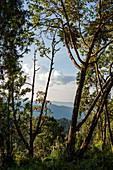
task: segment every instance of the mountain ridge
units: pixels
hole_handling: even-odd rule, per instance
[[[72,111],[72,107],[62,105],[48,104],[47,108],[48,106],[48,109],[50,109],[52,113],[48,113],[48,115],[52,116],[56,119],[59,119],[64,118],[70,120],[71,120]],[[34,116],[38,116],[38,111],[35,111],[34,114]]]

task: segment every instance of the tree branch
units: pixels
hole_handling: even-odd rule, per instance
[[[101,91],[99,91],[92,104],[89,109],[87,113],[82,120],[78,123],[77,127],[77,131],[78,131],[87,119],[89,116],[94,107],[98,100],[101,94]],[[110,81],[110,77],[107,82],[102,86],[102,90],[103,88],[104,90],[109,83]]]
[[[69,46],[68,43],[65,30],[63,24],[62,25],[64,33],[65,43],[69,54],[70,58],[75,66],[76,67],[80,70],[82,69],[79,65],[74,58],[72,54]]]
[[[96,55],[101,51],[106,48],[109,44],[113,43],[113,40],[112,40],[106,44],[97,51],[90,56],[92,57]]]
[[[69,30],[70,36],[70,40],[75,52],[78,59],[80,63],[84,65],[85,63],[80,57],[77,49],[76,46],[74,38],[72,34],[71,28],[69,22],[68,16],[66,11],[65,6],[62,0],[61,1],[61,3],[64,13],[67,23],[68,28]]]
[[[42,118],[44,108],[47,96],[49,86],[50,82],[51,74],[52,74],[53,66],[54,63],[53,63],[55,51],[55,39],[56,31],[53,37],[52,46],[52,56],[50,65],[50,69],[47,83],[45,93],[44,100],[43,100],[41,109],[38,121],[36,129],[34,134],[33,135],[32,141],[33,140],[34,141],[36,137],[36,136],[38,133],[40,129],[40,126]]]
[[[94,116],[90,127],[89,130],[89,132],[86,137],[82,144],[81,143],[80,150],[79,149],[78,153],[76,153],[78,157],[84,156],[83,155],[85,151],[86,151],[88,146],[90,142],[95,128],[98,122],[98,118],[99,119],[101,114],[103,110],[103,107],[105,103],[109,93],[113,85],[113,78],[110,78],[110,81],[107,88],[105,90],[102,96],[101,100],[100,104],[101,103],[98,107],[97,111]]]
[[[86,48],[89,49],[89,47],[87,43],[85,41],[84,37],[82,35],[80,24],[80,17],[79,20],[79,33],[81,34],[79,34]]]

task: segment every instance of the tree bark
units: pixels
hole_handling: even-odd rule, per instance
[[[78,87],[75,98],[73,111],[72,116],[72,120],[69,132],[68,137],[67,149],[71,154],[74,153],[75,144],[76,134],[76,128],[77,124],[78,112],[81,98],[82,90],[84,83],[86,72],[86,68],[83,68],[81,72],[81,76],[80,81],[78,85]]]
[[[98,100],[101,95],[101,91],[99,91],[92,104],[89,109],[87,113],[84,117],[77,125],[76,130],[78,131],[85,122],[89,116],[94,107]],[[103,91],[104,90],[110,81],[110,79],[108,79],[108,80],[102,87]]]
[[[31,101],[30,114],[30,147],[29,154],[32,158],[33,156],[33,142],[32,137],[33,139],[33,126],[32,128],[33,124],[32,126],[33,112],[33,104],[34,92],[35,82],[36,68],[36,50],[34,53],[34,68],[33,77],[32,88]]]
[[[83,155],[87,149],[88,145],[90,142],[94,131],[97,124],[98,120],[99,119],[101,114],[103,110],[103,107],[105,103],[109,93],[113,85],[113,80],[111,77],[111,80],[108,86],[104,92],[103,93],[101,101],[101,105],[99,106],[97,111],[93,118],[91,125],[89,129],[89,132],[82,144],[79,151],[76,151],[79,153],[76,153],[78,157],[84,156]]]
[[[53,69],[53,66],[54,62],[53,64],[55,53],[55,49],[56,43],[55,42],[55,38],[56,32],[53,37],[52,44],[52,56],[50,66],[49,74],[46,87],[45,92],[44,100],[43,100],[41,109],[39,117],[37,124],[37,126],[32,138],[32,142],[34,142],[35,139],[37,134],[39,133],[41,127],[40,127],[43,114],[44,107],[45,105],[48,92],[50,82]]]
[[[11,98],[12,102],[12,110],[14,119],[14,123],[18,134],[23,142],[26,148],[26,150],[27,148],[29,152],[30,148],[28,143],[25,139],[22,133],[18,124],[18,119],[17,121],[16,115],[14,103],[14,87],[13,89],[14,85],[12,82]]]
[[[104,120],[104,127],[103,134],[103,138],[102,143],[103,141],[102,145],[102,148],[104,151],[106,142],[106,135],[107,125],[107,121],[106,112],[105,114],[104,117],[105,115]]]
[[[105,106],[106,108],[106,113],[108,125],[108,128],[110,136],[111,144],[111,149],[113,153],[113,137],[110,123],[109,115],[107,107],[107,102]]]
[[[10,125],[10,109],[9,111],[10,103],[10,93],[9,82],[8,84],[8,90],[9,88],[8,96],[8,100],[7,109],[8,107],[7,112],[7,138],[6,143],[7,149],[6,147],[7,155],[7,161],[6,161],[8,166],[10,167],[10,162],[11,164],[10,160],[11,162],[11,144],[10,137],[11,139]]]

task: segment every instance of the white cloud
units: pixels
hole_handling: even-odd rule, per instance
[[[56,70],[53,70],[53,71],[50,83],[49,91],[48,95],[48,99],[52,100],[65,101],[72,101],[76,87],[75,82],[75,77],[73,76],[69,76],[65,75],[61,72]],[[40,90],[44,91],[45,89],[46,84],[49,73],[47,68],[44,66],[37,66],[37,68],[41,68],[37,71],[35,85],[35,92],[39,91]],[[28,82],[31,83],[32,83],[33,68],[34,67],[30,65],[25,63],[26,64],[22,64],[22,65],[24,71],[28,76],[29,77]]]
[[[22,63],[22,67],[23,71],[25,71],[25,73],[26,73],[30,74],[29,73],[32,69],[32,67],[28,64],[27,63],[25,64]]]
[[[48,93],[48,100],[52,101],[56,101],[69,102],[69,101],[73,102],[74,101],[75,93],[77,86],[75,81],[75,77],[73,76],[66,75],[62,73],[63,72],[57,70],[53,70]],[[40,90],[45,91],[46,83],[47,83],[47,79],[49,74],[48,69],[44,66],[39,66],[38,64],[37,68],[41,68],[37,71],[35,85],[35,95],[36,97],[36,92]],[[27,82],[32,83],[33,68],[34,67],[26,63],[24,64],[22,64],[23,69],[28,76],[29,77],[27,81]],[[113,96],[113,87],[111,91],[111,96]],[[27,94],[27,97],[30,97],[30,94]],[[92,87],[90,90],[93,91]],[[27,84],[26,86],[28,86]]]
[[[73,81],[69,82],[71,83],[57,85],[57,83],[55,86],[55,84],[49,88],[48,96],[48,100],[53,101],[70,102],[68,101],[72,102],[74,101],[75,93],[77,86],[75,82]]]
[[[69,76],[65,75],[59,71],[56,71],[56,69],[53,73],[51,80],[51,86],[55,84],[57,84],[58,86],[58,84],[62,85],[63,84],[67,84],[71,82],[75,81],[75,77],[73,76]]]

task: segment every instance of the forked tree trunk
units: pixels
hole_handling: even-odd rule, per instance
[[[94,131],[97,124],[98,120],[99,119],[101,114],[103,110],[103,107],[105,103],[111,89],[113,85],[113,81],[112,78],[108,86],[104,92],[101,100],[101,105],[99,106],[97,111],[93,118],[91,125],[89,129],[89,132],[82,144],[79,151],[76,152],[78,153],[76,153],[78,157],[82,157],[85,152],[87,149],[92,137]]]

